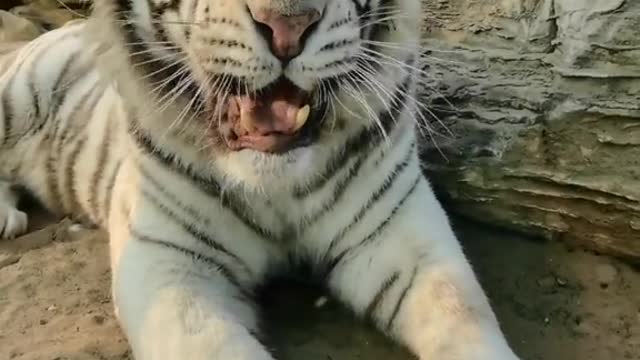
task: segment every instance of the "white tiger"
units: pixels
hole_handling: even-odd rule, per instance
[[[338,299],[424,360],[517,360],[504,338],[497,320],[419,166],[415,131],[421,7],[417,0],[97,0],[92,19],[48,32],[19,50],[2,70],[0,81],[0,222],[3,237],[14,237],[26,231],[27,216],[16,208],[18,189],[27,189],[53,211],[83,217],[107,229],[110,237],[115,310],[136,359],[272,360],[270,352],[257,340],[258,328],[252,292],[273,274],[293,271],[298,263],[308,263]]]

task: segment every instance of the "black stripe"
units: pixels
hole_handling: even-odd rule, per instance
[[[345,39],[331,42],[321,47],[316,53],[317,54],[328,51],[333,51],[341,49],[345,47],[351,46],[357,43],[359,39],[357,38],[353,38],[349,39]]]
[[[356,0],[351,0],[356,10],[356,14],[360,24],[360,38],[364,38],[365,31],[367,27],[364,26],[370,16],[371,7],[370,0],[368,0],[362,5]]]
[[[375,41],[386,42],[385,35],[397,30],[397,20],[395,15],[388,14],[397,7],[397,0],[380,0],[377,11],[371,12],[361,20],[361,24],[367,22],[372,23],[367,27],[362,29],[361,34],[361,38],[365,40],[371,40]],[[387,49],[383,46],[370,42],[362,45],[364,48],[368,49],[367,56],[362,57],[358,60],[358,64],[361,69],[363,63],[375,72],[380,71],[386,61],[383,55]],[[412,57],[404,62],[407,64],[406,68],[410,68],[416,60]],[[362,69],[366,72],[366,69]]]
[[[77,35],[75,32],[69,33],[36,49],[37,53],[29,55],[36,60],[26,64],[18,64],[2,95],[2,105],[5,112],[4,118],[5,135],[0,145],[5,145],[9,143],[9,139],[13,145],[18,141],[17,134],[12,140],[9,134],[12,129],[13,121],[15,117],[15,111],[11,107],[10,99],[11,95],[10,90],[14,83],[16,75],[22,71],[23,66],[29,66],[27,77],[27,86],[32,98],[32,104],[35,116],[31,120],[37,120],[30,124],[27,133],[34,134],[40,131],[46,123],[46,119],[42,115],[42,107],[40,101],[40,95],[35,77],[35,73],[38,68],[39,62],[46,54],[49,50],[61,42]]]
[[[397,302],[391,315],[387,323],[386,330],[390,331],[399,312],[409,291],[412,287],[418,272],[417,266],[413,271],[408,284],[403,290],[399,297]]]
[[[29,63],[30,68],[28,70],[27,78],[29,91],[32,97],[32,106],[33,104],[36,119],[40,118],[41,114],[40,98],[38,88],[37,90],[35,75],[37,69],[40,68],[40,61],[47,58],[47,52],[53,48],[55,51],[55,46],[76,35],[75,33],[68,33],[63,36],[47,43],[39,49],[37,53],[31,55],[34,60]],[[23,65],[21,64],[15,72],[19,72]]]
[[[198,88],[190,79],[191,75],[189,71],[179,72],[184,65],[180,63],[172,64],[166,60],[154,58],[149,51],[150,49],[142,38],[138,35],[136,27],[136,20],[129,16],[133,12],[131,0],[115,0],[115,6],[114,13],[118,20],[117,22],[120,26],[121,33],[126,44],[131,65],[140,70],[143,74],[150,78],[151,83],[155,83],[159,84],[166,81],[166,85],[160,90],[169,91],[173,91],[174,89],[183,88],[183,93],[186,98],[201,98]],[[175,76],[178,72],[182,75]],[[155,40],[162,41],[160,38]]]
[[[59,156],[61,155],[55,148],[57,134],[61,124],[61,122],[53,119],[53,128],[48,138],[50,146],[47,158],[45,162],[46,176],[46,182],[47,192],[49,199],[48,203],[50,204],[52,210],[61,208],[62,200],[62,196],[59,189],[59,166],[57,166]]]
[[[65,169],[65,180],[64,184],[65,192],[70,201],[70,206],[68,210],[73,213],[78,213],[81,208],[78,198],[75,178],[76,174],[75,169],[80,155],[85,146],[87,141],[86,137],[81,137],[76,144],[69,156],[67,162]]]
[[[219,252],[224,254],[236,261],[241,265],[246,272],[251,273],[249,266],[238,256],[229,250],[223,245],[217,241],[211,236],[195,228],[193,224],[182,218],[174,211],[172,210],[159,199],[148,191],[142,188],[142,196],[151,203],[169,219],[175,221],[184,231],[197,240]]]
[[[89,125],[91,116],[77,118],[79,112],[89,109],[90,115],[92,115],[96,105],[105,93],[99,91],[105,89],[100,86],[100,82],[98,81],[92,85],[90,89],[88,89],[80,100],[76,103],[74,105],[66,119],[58,119],[53,121],[58,125],[57,131],[61,131],[58,137],[58,144],[57,153],[61,155],[66,145],[75,141],[77,137],[83,134],[81,130],[83,130]],[[64,124],[64,128],[59,126]]]
[[[55,117],[49,118],[53,123],[53,128],[50,134],[51,147],[45,163],[45,167],[47,175],[47,192],[49,196],[49,204],[54,211],[62,208],[62,194],[59,185],[59,173],[60,167],[58,163],[59,159],[63,152],[67,134],[70,126],[67,125],[62,134],[58,135],[63,119],[57,119],[57,108]],[[81,109],[94,93],[96,85],[86,92],[80,100],[75,105],[66,121],[71,124],[77,112]],[[56,139],[58,146],[56,148]]]
[[[171,2],[163,4],[154,4],[152,0],[147,0],[148,5],[151,10],[151,17],[152,25],[156,33],[158,39],[162,42],[168,42],[170,41],[162,24],[162,17],[166,12],[171,11],[177,11],[179,6],[180,0],[171,0]],[[172,41],[171,46],[175,45]],[[171,51],[169,52],[175,53],[175,51]]]
[[[58,114],[59,109],[62,105],[67,95],[69,87],[82,78],[92,69],[87,67],[76,77],[62,88],[62,83],[69,73],[78,54],[77,52],[69,56],[58,76],[53,84],[52,90],[52,98],[49,110],[49,118],[55,121]]]
[[[372,207],[376,205],[381,198],[392,188],[398,178],[406,169],[413,157],[415,149],[415,142],[412,143],[409,150],[403,159],[399,162],[397,164],[378,189],[374,192],[372,194],[363,207],[355,215],[350,223],[339,231],[332,239],[324,257],[325,261],[329,260],[332,252],[339,243],[343,240],[346,235],[355,225],[359,223]]]
[[[322,216],[331,211],[340,200],[341,200],[349,186],[359,173],[362,166],[368,157],[367,154],[361,156],[355,161],[354,165],[349,168],[349,170],[343,178],[338,181],[335,187],[331,198],[326,202],[323,205],[320,209],[311,215],[307,216],[303,221],[303,227],[300,231],[304,231],[304,228],[308,228],[321,219]]]
[[[320,220],[322,216],[331,211],[342,198],[351,183],[359,173],[359,170],[373,152],[373,151],[358,158],[356,162],[349,170],[346,176],[337,183],[332,196],[331,199],[324,203],[320,210],[309,216],[303,221],[303,226],[302,231],[306,228],[310,227],[319,220]],[[378,196],[381,197],[388,190],[397,176],[408,164],[413,153],[414,144],[412,144],[410,149],[403,162],[398,164],[390,176],[391,178],[387,178],[384,183],[389,185],[386,189],[381,189],[378,191],[384,191]],[[367,209],[362,209],[362,215]],[[401,165],[401,169],[397,167]]]
[[[364,39],[373,40],[379,39],[387,32],[392,29],[395,29],[395,22],[393,19],[389,19],[382,21],[383,18],[391,16],[389,14],[392,5],[396,5],[395,0],[380,0],[375,11],[372,8],[371,0],[367,0],[362,6],[355,0],[351,0],[355,7],[360,26],[360,38]],[[364,46],[371,49],[377,48],[377,46],[373,46],[369,43]]]
[[[364,14],[369,12],[370,8],[370,0],[364,1],[366,2],[362,5],[356,0],[350,0],[356,10],[356,13],[358,17],[360,17]]]
[[[281,240],[275,233],[257,223],[249,208],[249,205],[236,194],[228,191],[220,196],[222,206],[232,211],[235,216],[246,226],[266,240],[273,242],[277,242]]]
[[[88,92],[89,96],[85,97],[85,104],[78,104],[69,115],[68,119],[70,120],[66,122],[66,126],[63,130],[61,140],[66,140],[66,143],[72,143],[80,136],[85,135],[84,131],[88,128],[94,115],[97,104],[102,100],[105,94],[105,88],[101,86],[101,82],[97,81]],[[77,119],[79,111],[87,111],[88,114],[81,116]],[[63,147],[64,143],[60,142],[60,146]]]
[[[34,118],[36,121],[40,118],[41,114],[40,99],[38,90],[36,89],[36,85],[35,72],[38,64],[33,64],[28,74],[28,87],[32,97],[32,103],[34,110]]]
[[[106,226],[111,213],[112,202],[113,194],[113,187],[114,189],[116,179],[122,164],[122,162],[120,159],[114,167],[110,176],[109,176],[107,184],[105,190],[103,201],[104,218],[103,220]]]
[[[158,192],[165,198],[172,203],[172,206],[178,208],[184,212],[197,221],[206,225],[210,225],[210,218],[205,217],[201,214],[193,207],[183,203],[176,194],[167,189],[154,177],[148,172],[144,164],[138,162],[137,166],[140,173],[145,180]]]
[[[76,175],[75,168],[77,160],[85,146],[87,141],[86,130],[94,113],[96,104],[102,99],[103,93],[97,93],[94,91],[101,88],[94,85],[88,96],[84,98],[85,102],[77,105],[74,110],[67,119],[67,125],[64,129],[59,140],[59,154],[62,154],[66,145],[76,144],[68,157],[64,180],[65,188],[65,193],[70,201],[70,206],[69,211],[74,212],[82,210],[77,194],[75,177]],[[87,111],[86,116],[81,116],[77,119],[77,113],[81,111]],[[67,137],[68,133],[72,135]]]
[[[111,140],[113,133],[113,122],[117,120],[111,118],[114,112],[112,109],[107,119],[103,133],[102,142],[97,150],[98,150],[98,157],[96,161],[96,166],[89,185],[89,200],[88,200],[90,212],[96,221],[100,219],[100,211],[98,203],[99,191],[99,185],[101,180],[104,180],[104,172],[109,160]]]
[[[368,34],[368,39],[373,40],[378,40],[382,38],[385,34],[392,30],[395,30],[395,23],[394,19],[388,19],[381,21],[384,17],[390,17],[389,12],[393,5],[397,5],[395,0],[381,0],[378,6],[379,10],[372,14],[371,18],[366,20],[374,23],[370,27]],[[370,45],[369,48],[373,50],[380,48],[376,45]]]
[[[391,222],[408,199],[414,192],[422,179],[422,175],[419,175],[407,192],[399,201],[385,220],[380,223],[376,228],[363,239],[355,245],[352,246],[345,249],[326,264],[326,271],[327,277],[330,276],[333,271],[340,262],[349,254],[357,249],[367,245],[375,240],[385,229]]]
[[[353,16],[350,10],[347,15],[339,20],[332,22],[327,28],[327,32],[343,26],[352,22],[353,20]]]
[[[196,172],[191,165],[181,162],[177,155],[173,153],[168,153],[154,143],[150,136],[145,133],[143,129],[134,129],[135,125],[132,121],[129,128],[131,136],[136,143],[143,152],[155,159],[171,171],[176,173],[188,179],[204,192],[213,196],[219,197],[221,193],[221,187],[214,178],[201,175]]]
[[[56,151],[55,149],[56,154],[62,154],[65,146],[75,140],[79,134],[78,130],[74,133],[75,128],[74,125],[83,125],[84,128],[91,120],[88,118],[75,119],[79,112],[87,108],[87,103],[90,103],[89,109],[93,110],[93,107],[101,97],[100,94],[95,93],[102,89],[96,81],[84,94],[77,103],[75,103],[68,116],[64,119],[57,117],[50,119],[56,124],[53,135],[57,135],[58,145]],[[63,102],[67,100],[65,95]]]
[[[38,49],[37,53],[31,55],[34,59],[29,65],[27,76],[27,86],[32,98],[32,105],[34,113],[32,118],[33,122],[28,126],[32,127],[27,131],[31,134],[34,134],[40,131],[46,123],[46,117],[42,117],[41,95],[37,85],[36,72],[40,67],[40,63],[44,58],[46,62],[47,53],[53,48],[55,51],[55,46],[68,39],[76,36],[77,35],[74,31],[73,33],[68,33],[61,37],[50,42]],[[16,73],[20,72],[23,65],[21,64],[16,71]],[[63,72],[65,69],[63,66]]]
[[[197,17],[196,15],[200,0],[192,0],[192,5],[190,10],[189,11],[189,15],[193,16],[192,17],[191,19],[192,23],[196,23]],[[185,27],[185,38],[187,43],[189,43],[191,39],[191,35],[192,33],[191,28],[192,24],[187,24]]]
[[[4,119],[4,130],[3,137],[1,145],[5,145],[8,143],[11,136],[12,129],[12,125],[15,114],[11,102],[10,98],[11,94],[10,90],[14,83],[15,77],[14,73],[13,76],[8,82],[7,86],[3,89],[4,91],[2,95],[2,103]]]
[[[34,86],[29,90],[33,93],[34,99],[34,104],[38,106],[36,110],[37,116],[40,120],[31,130],[31,134],[36,134],[42,130],[47,123],[49,118],[54,120],[60,107],[67,95],[66,88],[60,89],[62,82],[69,73],[75,60],[80,54],[81,50],[76,50],[69,54],[57,76],[50,90],[49,105],[46,111],[46,116],[42,116],[39,105],[37,91]],[[41,53],[45,53],[51,49],[55,50],[56,45],[71,38],[78,38],[78,32],[71,32],[62,37],[51,42]],[[66,84],[69,87],[79,80],[85,77],[86,74],[95,69],[92,62],[76,73],[73,79]],[[36,60],[32,65],[32,71],[35,71],[39,65]],[[29,85],[35,85],[34,81]],[[30,78],[34,75],[31,73]]]
[[[382,129],[377,125],[372,125],[363,129],[355,135],[347,140],[340,150],[336,151],[332,158],[328,161],[324,171],[307,185],[297,187],[294,191],[294,196],[299,199],[304,198],[324,187],[348,162],[351,158],[376,147],[381,143],[384,138],[384,133],[389,134],[396,124],[396,119],[406,107],[408,90],[413,82],[412,76],[407,76],[394,92],[393,101],[389,104],[389,108],[382,113],[379,118]]]
[[[48,111],[48,117],[54,120],[57,118],[60,107],[67,101],[69,94],[69,90],[75,85],[83,79],[85,79],[88,74],[96,70],[94,62],[90,62],[79,68],[74,68],[76,61],[80,56],[82,48],[67,55],[67,58],[63,66],[52,85],[50,105]],[[62,38],[64,41],[68,37],[73,37],[79,34],[73,33]],[[73,77],[67,79],[68,75],[73,69]],[[89,92],[93,90],[92,88]]]
[[[206,36],[202,35],[200,40],[205,41],[210,45],[214,46],[225,47],[231,49],[238,49],[236,48],[244,49],[250,52],[254,51],[253,47],[244,43],[234,39],[230,40],[211,36],[211,37]],[[244,65],[229,57],[219,57],[212,59],[213,63],[221,63],[221,59],[229,59],[225,62],[222,64],[229,64],[235,62],[240,66]],[[209,61],[209,55],[205,58]]]
[[[400,277],[400,272],[396,271],[388,278],[382,283],[380,288],[372,299],[372,300],[367,307],[364,314],[365,319],[369,319],[374,320],[374,315],[378,308],[383,302],[388,292],[393,285],[397,282]]]
[[[162,240],[146,235],[142,234],[129,225],[129,230],[132,237],[141,242],[161,246],[181,253],[190,257],[194,261],[206,263],[207,265],[216,270],[231,284],[235,286],[240,290],[242,294],[248,297],[251,297],[251,292],[243,288],[238,278],[231,269],[221,262],[214,258],[186,248],[167,241]]]
[[[152,10],[152,12],[162,14],[165,12],[170,11],[178,11],[179,8],[181,3],[181,0],[170,0],[169,2],[160,4],[155,4],[153,1],[149,0],[147,1],[149,6]]]
[[[205,177],[195,172],[191,166],[180,162],[176,154],[171,153],[167,153],[153,143],[152,139],[141,130],[135,130],[131,129],[132,135],[140,148],[146,153],[154,158],[159,162],[164,165],[171,171],[181,175],[190,181],[206,194],[219,199],[222,206],[229,210],[244,224],[259,236],[271,241],[279,241],[278,236],[269,230],[257,223],[248,210],[248,205],[235,194],[227,190],[223,195],[220,185],[213,177]]]

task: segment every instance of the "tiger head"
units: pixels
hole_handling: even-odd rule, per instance
[[[138,108],[139,126],[159,136],[168,134],[197,148],[199,156],[208,156],[216,168],[230,179],[239,182],[259,184],[269,176],[281,184],[286,181],[303,182],[323,167],[336,152],[349,151],[347,144],[386,134],[402,120],[403,112],[397,109],[410,101],[418,46],[421,11],[420,0],[104,0],[96,2],[98,18],[107,19],[105,33],[110,33],[120,49],[119,64],[115,73],[124,94]]]

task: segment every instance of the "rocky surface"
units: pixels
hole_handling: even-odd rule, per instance
[[[452,211],[489,223],[548,238],[559,238],[634,261],[640,261],[640,1],[630,0],[428,0],[425,27],[426,84],[422,99],[430,99],[431,123],[437,134],[425,142],[425,166],[440,194]],[[442,123],[449,127],[451,134],[442,130]]]

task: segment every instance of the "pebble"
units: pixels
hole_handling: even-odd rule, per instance
[[[79,232],[85,230],[84,226],[81,224],[75,223],[69,226],[69,231],[72,232]]]
[[[315,301],[314,305],[316,308],[320,308],[324,306],[328,301],[328,298],[325,296],[321,296]]]
[[[95,324],[102,325],[105,321],[106,320],[104,316],[98,315],[94,315],[92,318],[92,319]]]
[[[559,286],[563,287],[567,285],[568,283],[566,279],[559,277],[556,278],[556,282]]]
[[[547,289],[558,287],[566,287],[568,284],[568,280],[564,278],[556,276],[546,276],[546,277],[538,279],[537,282],[538,286],[542,288]]]
[[[618,274],[617,269],[613,266],[609,264],[601,264],[596,266],[595,272],[596,278],[598,282],[601,286],[606,286],[614,282]]]

